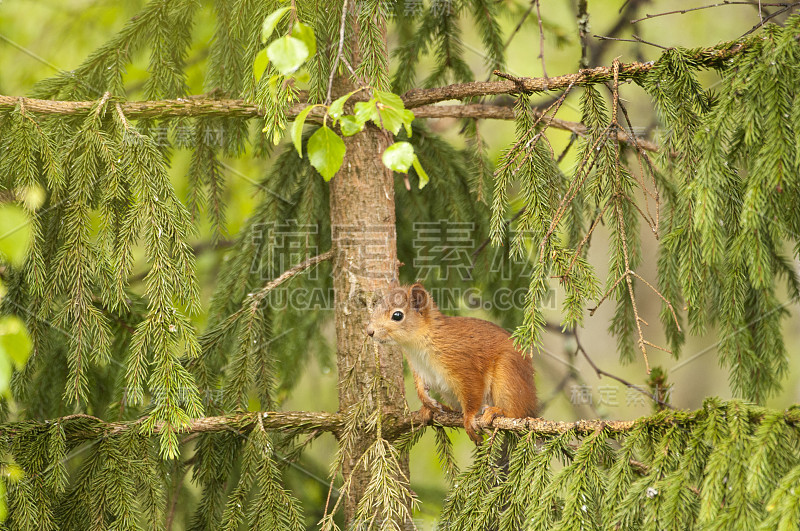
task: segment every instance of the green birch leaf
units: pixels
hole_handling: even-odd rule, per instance
[[[309,105],[300,112],[293,122],[291,132],[291,138],[299,156],[302,158],[302,135],[304,123],[307,117],[307,116],[316,105]]]
[[[365,124],[363,122],[359,122],[354,116],[350,115],[346,115],[341,117],[340,124],[340,128],[343,135],[347,137],[352,136],[359,132],[363,130]]]
[[[287,6],[279,9],[273,12],[265,18],[262,26],[261,39],[261,43],[266,43],[280,20],[289,10],[291,8]]]
[[[263,49],[256,55],[253,66],[253,73],[256,80],[259,81],[263,75],[269,63],[269,59],[266,48]]]
[[[396,135],[399,133],[401,127],[404,127],[408,135],[411,136],[411,123],[414,119],[414,115],[412,111],[406,109],[402,100],[399,96],[394,93],[374,90],[375,108],[379,116],[370,116],[374,123]]]
[[[313,29],[309,26],[300,22],[296,22],[292,30],[292,36],[301,41],[306,45],[308,52],[308,56],[310,57],[314,55],[316,51],[316,41]]]
[[[366,102],[357,102],[354,108],[355,114],[355,118],[359,123],[364,124],[370,120],[379,125],[380,123],[380,116],[376,105],[377,101],[374,97]]]
[[[267,54],[270,60],[278,71],[282,74],[288,76],[295,72],[306,60],[309,56],[309,51],[304,42],[296,38],[289,36],[285,36],[272,42],[266,49]]]
[[[405,110],[402,112],[403,124],[406,133],[409,138],[412,136],[412,123],[414,119],[414,113],[409,110]]]
[[[403,114],[406,111],[384,106],[381,110],[379,106],[380,120],[374,120],[376,124],[391,132],[396,136],[399,132],[401,127],[405,126],[405,118]]]
[[[414,154],[413,162],[413,166],[419,178],[419,183],[418,188],[423,189],[427,185],[429,181],[429,177],[422,166],[416,154]]]
[[[328,113],[333,119],[335,124],[338,119],[340,118],[344,111],[343,107],[347,100],[356,92],[361,89],[357,89],[338,98],[330,105]]]
[[[382,156],[382,160],[385,166],[396,172],[407,173],[414,161],[415,153],[412,145],[407,142],[396,142],[385,150]]]
[[[307,146],[309,158],[311,163],[323,177],[326,181],[330,181],[341,166],[343,162],[345,151],[345,145],[342,139],[328,127],[323,125],[309,139]]]
[[[400,97],[396,94],[389,92],[375,90],[374,93],[375,98],[378,102],[384,106],[393,108],[399,111],[405,109],[404,103]]]

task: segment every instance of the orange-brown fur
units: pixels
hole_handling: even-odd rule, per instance
[[[372,314],[367,333],[379,342],[394,341],[401,346],[414,373],[416,391],[423,405],[420,412],[424,421],[428,423],[436,410],[450,409],[439,403],[427,392],[431,389],[437,390],[443,399],[458,403],[464,416],[464,426],[471,439],[477,443],[482,439],[476,432],[477,426],[475,416],[486,406],[481,419],[487,423],[498,416],[522,418],[536,415],[536,396],[532,365],[514,345],[509,333],[493,323],[475,318],[446,316],[439,311],[434,301],[421,284],[399,286],[390,290]],[[397,311],[404,313],[401,321],[392,320],[392,314]]]

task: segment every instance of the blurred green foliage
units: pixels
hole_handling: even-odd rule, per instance
[[[29,94],[34,83],[58,73],[69,72],[113,35],[147,4],[142,1],[110,2],[106,1],[32,2],[2,0],[0,14],[4,23],[0,32],[0,64],[5,65],[0,81],[0,94],[18,96]],[[208,182],[205,200],[197,200],[196,222],[198,229],[190,242],[198,246],[244,234],[259,218],[262,192],[286,195],[296,202],[309,200],[300,185],[309,177],[302,170],[286,171],[279,181],[270,180],[270,168],[281,167],[277,156],[258,144],[243,147],[248,155],[258,152],[262,157],[217,155],[217,182]],[[272,325],[280,332],[296,326],[316,329],[315,346],[300,353],[293,338],[275,337],[273,349],[288,351],[275,396],[282,409],[336,410],[336,378],[332,356],[331,312],[321,312],[322,317],[275,316]],[[643,21],[618,35],[629,39],[632,33],[663,46],[705,46],[737,37],[757,23],[758,15],[753,6],[729,6]],[[691,360],[691,371],[667,354],[652,353],[651,363],[664,367],[673,386],[671,401],[680,407],[699,407],[705,395],[732,396],[725,374],[712,355],[715,345],[708,338],[691,338],[684,347],[684,360]],[[549,76],[574,72],[580,56],[573,5],[567,2],[543,5],[544,58]],[[327,468],[335,450],[335,440],[323,435],[287,472],[288,482],[308,510],[307,521],[310,525],[321,517],[313,511],[323,506],[327,485]],[[435,518],[448,487],[436,455],[434,437],[430,433],[411,450],[412,486],[423,501],[420,518],[426,525]],[[417,79],[433,84],[464,77],[469,68],[483,79],[500,60],[480,50],[481,30],[467,19],[462,27],[463,63],[446,72],[436,70],[433,57],[422,56]],[[591,368],[583,360],[570,358],[570,338],[549,334],[536,361],[541,396],[547,398],[557,387],[567,362],[596,392],[597,381]],[[195,45],[186,59],[187,94],[200,94],[214,87],[207,77],[210,44],[217,29],[213,4],[201,2],[190,35]],[[462,177],[433,176],[426,192],[437,193],[429,211],[419,201],[418,191],[398,187],[398,231],[412,232],[414,220],[430,219],[441,210],[453,212],[454,219],[470,219],[462,205],[445,203],[447,185]],[[575,403],[569,388],[555,395],[546,416],[561,419],[598,415],[629,419],[648,413],[649,404],[629,399],[624,387],[617,387],[615,403]],[[526,16],[518,35],[506,48],[505,70],[520,76],[542,76],[536,15]],[[410,137],[428,170],[437,166],[433,160],[468,147],[460,122],[450,119],[429,122],[429,131],[451,142],[441,145],[422,128]],[[611,315],[603,307],[582,334],[591,340],[591,354],[605,369],[637,382],[645,381],[640,368],[619,365],[615,341],[604,327]],[[12,366],[23,366],[31,345],[20,319],[6,316],[0,322],[0,388],[9,383]],[[219,270],[225,267],[226,248],[212,245],[196,259],[201,310],[190,317],[192,325],[205,328]],[[14,265],[25,255],[30,237],[25,210],[4,204],[0,209],[0,253]],[[661,56],[662,49],[637,43],[591,39],[589,44],[601,64],[609,64],[613,58],[651,60]],[[168,175],[180,201],[192,203],[192,150],[175,146]],[[647,132],[658,124],[649,96],[637,86],[625,86],[623,90],[634,127]],[[489,120],[478,129],[493,164],[514,139],[514,124]],[[589,1],[590,32],[601,35],[615,25],[625,1]],[[148,58],[136,55],[123,76],[128,99],[148,99]],[[798,360],[791,356],[783,390],[767,402],[774,406],[798,401]],[[504,2],[499,19],[503,35],[510,35],[530,5],[528,1]],[[520,321],[511,315],[492,315],[480,309],[468,308],[462,303],[461,313],[491,318],[510,328]],[[454,433],[456,461],[466,465],[473,448],[463,434]],[[576,95],[567,98],[558,117],[579,122],[582,112]],[[644,270],[654,278],[656,241],[643,239]],[[674,2],[638,2],[640,15],[675,9]],[[139,245],[133,253],[133,274],[146,273],[146,245]],[[789,352],[800,348],[800,333],[792,323],[783,326]],[[570,143],[569,132],[550,132],[552,151],[558,153]],[[661,301],[642,302],[643,320],[657,322]],[[607,269],[605,244],[599,243],[589,261],[600,271]],[[395,24],[390,35],[391,50],[403,50],[403,28]],[[414,250],[408,242],[399,242],[400,252],[409,264]],[[719,80],[710,72],[699,78],[714,90]],[[412,409],[417,407],[415,395],[407,377],[407,393]],[[215,198],[225,202],[224,217],[214,213]],[[279,205],[273,213],[290,216],[298,211]],[[560,163],[561,170],[570,170],[575,160],[570,156]],[[320,195],[316,212],[324,212],[328,197]],[[251,409],[265,406],[254,396],[247,396]],[[176,524],[188,525],[189,514],[177,514]],[[91,218],[92,235],[99,233],[100,219]],[[131,287],[136,296],[145,292],[143,281]],[[509,199],[514,212],[522,206],[521,199]],[[546,311],[545,319],[558,321],[557,311]],[[414,278],[414,270],[401,271],[406,281]],[[488,210],[479,205],[476,212],[488,220]],[[489,236],[487,225],[477,231],[481,239]],[[47,416],[68,412],[60,409],[46,409]],[[605,239],[609,232],[601,226],[597,240]],[[54,393],[51,402],[57,402],[60,389],[40,391]],[[187,489],[195,496],[198,489],[187,481]],[[432,55],[447,53],[445,47],[431,51]],[[548,102],[547,97],[537,97],[532,103]],[[393,78],[396,87],[408,80]],[[209,121],[210,135],[216,126]]]

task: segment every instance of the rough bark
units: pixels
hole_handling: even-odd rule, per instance
[[[397,256],[393,173],[382,164],[381,155],[390,142],[388,134],[371,125],[360,133],[345,139],[346,153],[342,167],[330,182],[330,210],[332,235],[334,302],[339,382],[339,412],[344,413],[359,402],[367,401],[369,411],[379,408],[389,416],[401,413],[405,403],[403,381],[402,355],[397,348],[368,342],[365,331],[373,305],[379,296],[397,276],[398,263]],[[344,503],[345,526],[349,526],[369,481],[369,475],[365,464],[355,467],[359,458],[376,435],[368,430],[359,430],[343,463],[343,477],[352,477],[351,485]],[[352,90],[354,86],[346,77],[336,79],[333,98]],[[354,66],[360,61],[357,29],[352,32],[351,47]],[[406,461],[404,473],[408,478],[408,466]],[[376,388],[373,384],[377,381],[381,384]]]

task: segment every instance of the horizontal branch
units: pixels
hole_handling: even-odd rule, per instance
[[[188,426],[182,431],[187,434],[229,431],[247,433],[254,427],[260,415],[264,428],[269,430],[299,432],[322,431],[338,434],[344,426],[344,415],[324,412],[260,412],[200,418],[191,420]],[[0,425],[0,436],[13,436],[31,429],[48,429],[56,422],[61,423],[67,438],[71,440],[88,440],[103,436],[116,436],[133,429],[141,430],[144,419],[125,422],[107,422],[89,415],[78,414],[41,422],[11,422]],[[524,433],[529,432],[544,436],[552,436],[571,431],[580,436],[590,434],[600,429],[605,429],[612,433],[624,433],[631,430],[639,421],[595,420],[581,420],[574,422],[563,422],[534,418],[519,419],[498,417],[488,426],[478,419],[478,427],[490,430],[495,429]],[[421,426],[420,417],[416,411],[408,415],[384,417],[384,432],[392,437]],[[456,413],[437,413],[433,420],[442,427],[463,428],[463,417]],[[164,431],[166,424],[162,421],[156,424],[151,434],[156,435]],[[659,424],[674,422],[664,418],[652,420]]]
[[[173,100],[120,102],[120,106],[124,115],[130,119],[152,118],[224,116],[249,118],[263,116],[264,112],[254,105],[243,100],[218,100],[198,96],[189,98]],[[414,109],[415,118],[463,118],[509,120],[514,120],[514,111],[512,107],[502,105],[480,104],[466,104],[464,105],[427,105]],[[27,112],[46,114],[74,115],[88,112],[97,103],[92,101],[78,102],[43,100],[28,98],[16,98],[0,95],[0,108],[12,108],[22,101]],[[586,128],[583,124],[553,117],[543,120],[551,127],[572,132],[582,136],[586,133]],[[656,143],[636,137],[636,143],[644,150],[655,152],[660,148]],[[294,118],[306,107],[306,103],[299,103],[292,106],[287,112],[288,118]],[[324,112],[321,107],[311,112],[308,121],[321,122]],[[619,131],[619,140],[633,144],[633,139],[623,131]],[[535,114],[539,115],[540,111],[534,110]]]
[[[693,411],[675,410],[633,420],[609,420],[595,419],[563,422],[538,418],[496,418],[488,425],[476,418],[478,427],[487,430],[496,429],[521,433],[531,432],[541,436],[553,436],[571,432],[576,436],[587,436],[599,430],[606,430],[610,435],[623,434],[641,426],[656,427],[679,426],[686,427],[699,419],[705,418],[705,408]],[[251,412],[193,419],[182,431],[187,434],[231,431],[246,434],[258,423],[268,430],[274,431],[303,432],[325,431],[338,436],[345,426],[346,415],[339,413],[295,411]],[[9,422],[0,424],[0,437],[12,437],[31,430],[49,430],[56,422],[60,424],[67,438],[71,440],[89,440],[104,436],[117,436],[129,430],[143,430],[144,417],[134,421],[107,422],[90,415],[76,414],[50,420]],[[422,425],[417,411],[406,415],[386,414],[383,418],[384,433],[391,439]],[[463,417],[458,413],[435,413],[434,418],[435,423],[444,427],[463,428]],[[783,420],[790,425],[800,426],[800,410],[790,408],[783,411]],[[763,408],[752,407],[747,412],[748,421],[758,423],[768,411]],[[149,434],[157,435],[166,429],[164,421],[158,421]]]
[[[516,77],[496,72],[506,80],[462,83],[427,89],[413,89],[405,93],[402,98],[407,108],[415,108],[449,100],[462,100],[466,98],[527,92],[558,91],[574,85],[585,85],[603,83],[613,79],[612,67],[597,67],[561,76],[545,78]],[[255,104],[237,99],[217,99],[207,96],[192,96],[170,100],[120,102],[121,109],[128,118],[162,118],[186,116],[212,116],[255,117],[265,114]],[[96,101],[68,101],[46,100],[0,95],[0,109],[14,108],[21,101],[27,110],[36,113],[69,115],[86,113],[95,105]],[[709,48],[698,51],[692,58],[698,65],[708,67],[719,66],[723,60],[738,53],[745,47],[741,43],[725,48]],[[619,80],[631,79],[644,74],[654,67],[654,62],[619,63]],[[480,111],[479,107],[471,107],[472,111],[451,111],[481,114],[475,117],[507,119],[502,111],[495,109]],[[305,107],[306,103],[297,103],[288,110],[289,117],[295,116]],[[435,113],[442,118],[441,111],[427,110],[418,117],[426,117],[425,112]],[[352,99],[357,100],[366,96],[354,95]]]
[[[167,100],[118,102],[123,113],[129,119],[217,116],[238,117],[252,117],[263,116],[264,112],[254,104],[240,99],[216,99],[203,95]],[[26,111],[41,114],[72,115],[88,113],[98,101],[74,101],[48,100],[0,95],[0,109],[14,108],[21,102]],[[302,103],[293,106],[290,111],[290,116],[295,116],[307,105]]]
[[[464,118],[514,120],[514,108],[506,106],[483,104],[467,104],[463,105],[429,105],[413,109],[416,118]],[[564,120],[553,117],[546,117],[542,119],[542,124],[551,127],[572,132],[583,137],[587,133],[586,126],[581,123]],[[622,129],[618,133],[618,139],[624,143],[637,144],[642,149],[656,153],[660,148],[657,143],[637,137],[633,138]],[[541,116],[542,112],[537,109],[533,109],[535,116]]]
[[[532,78],[511,76],[495,71],[495,75],[507,78],[503,81],[469,82],[428,89],[411,89],[402,96],[406,107],[412,108],[448,100],[461,100],[473,97],[529,92],[541,92],[561,90],[577,85],[590,85],[608,82],[614,79],[613,67],[596,67],[565,75],[553,77]],[[744,50],[743,44],[735,44],[726,48],[708,48],[700,50],[692,57],[696,64],[706,67],[721,66],[724,60]],[[655,66],[655,62],[619,63],[618,81],[633,79],[646,73]]]

